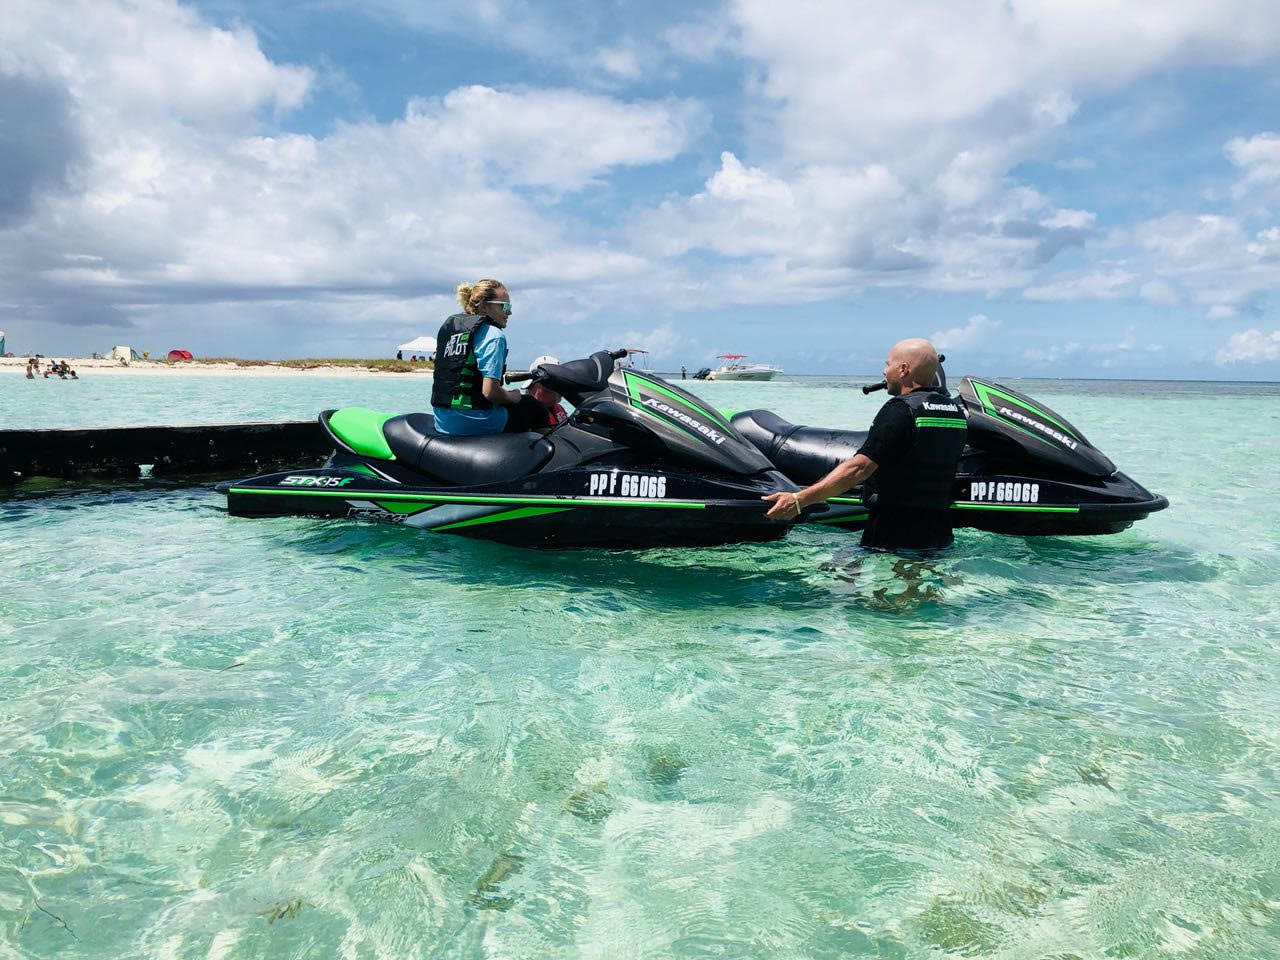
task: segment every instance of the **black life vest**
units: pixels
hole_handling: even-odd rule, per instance
[[[494,405],[483,396],[483,378],[478,369],[475,348],[481,325],[492,321],[480,315],[459,314],[448,317],[438,332],[431,402],[433,407],[482,410],[493,409]]]
[[[940,390],[922,388],[892,399],[887,402],[905,404],[913,415],[912,440],[908,454],[897,463],[881,464],[866,484],[868,491],[877,495],[872,508],[909,508],[921,510],[947,510],[953,501],[954,480],[957,466],[966,444],[967,424],[961,404]]]

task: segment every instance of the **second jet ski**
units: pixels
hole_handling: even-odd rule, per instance
[[[954,480],[953,525],[1018,536],[1111,534],[1123,531],[1137,521],[1168,506],[1167,498],[1150,492],[1122,472],[1067,419],[1029,396],[985,378],[965,377],[957,390],[968,421],[967,445]],[[735,413],[731,424],[796,484],[809,485],[858,452],[868,432],[793,425],[765,409]],[[871,504],[864,501],[861,488],[804,512],[804,521],[856,530],[865,525]],[[945,374],[941,374],[936,386],[946,391]],[[885,388],[883,383],[863,388],[864,392]]]

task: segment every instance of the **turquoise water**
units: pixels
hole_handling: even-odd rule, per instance
[[[1072,419],[1125,470],[1174,505],[1117,537],[1026,541],[962,531],[953,555],[925,570],[862,554],[845,533],[806,528],[777,543],[684,551],[535,553],[382,525],[341,521],[229,519],[211,491],[110,492],[0,504],[0,958],[503,957],[1263,958],[1280,955],[1280,690],[1277,489],[1280,386],[1009,381]],[[322,406],[422,407],[426,384],[402,379],[130,378],[32,383],[0,379],[0,425],[69,426],[311,416]],[[880,403],[834,378],[699,385],[699,393],[724,408],[765,405],[798,422],[864,426]]]

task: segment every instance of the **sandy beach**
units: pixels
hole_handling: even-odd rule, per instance
[[[44,358],[41,362],[41,379],[46,365],[53,360],[66,360],[81,379],[105,376],[167,376],[204,375],[238,377],[253,376],[309,377],[351,377],[355,378],[392,376],[431,377],[433,372],[425,366],[408,371],[386,370],[351,365],[351,360],[338,364],[327,364],[318,360],[315,366],[288,366],[274,362],[243,364],[228,362],[211,363],[198,360],[172,363],[152,360],[135,360],[126,366],[117,360],[59,356]],[[24,375],[27,363],[26,357],[0,358],[0,374]]]

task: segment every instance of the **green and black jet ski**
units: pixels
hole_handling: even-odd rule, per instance
[[[1018,536],[1099,535],[1119,532],[1169,504],[1165,497],[1151,493],[1123,473],[1066,418],[1020,392],[977,377],[965,377],[957,390],[968,423],[967,444],[954,481],[953,525]],[[808,486],[857,452],[867,437],[866,431],[837,430],[793,425],[764,409],[735,413],[730,423],[791,480]],[[870,508],[859,487],[806,512],[802,520],[853,530],[864,527]],[[935,386],[946,390],[945,374],[941,372]],[[881,383],[862,388],[867,393],[886,387]]]
[[[437,433],[430,413],[391,414],[356,408],[324,411],[319,418],[335,448],[323,466],[258,476],[219,486],[227,494],[229,512],[238,516],[312,515],[377,517],[436,532],[488,539],[519,546],[558,548],[688,546],[779,539],[791,525],[766,519],[762,494],[797,488],[754,446],[743,439],[726,418],[693,395],[654,376],[614,365],[627,351],[599,352],[583,360],[544,365],[507,381],[538,380],[565,397],[575,410],[548,434],[526,433],[452,437]]]

